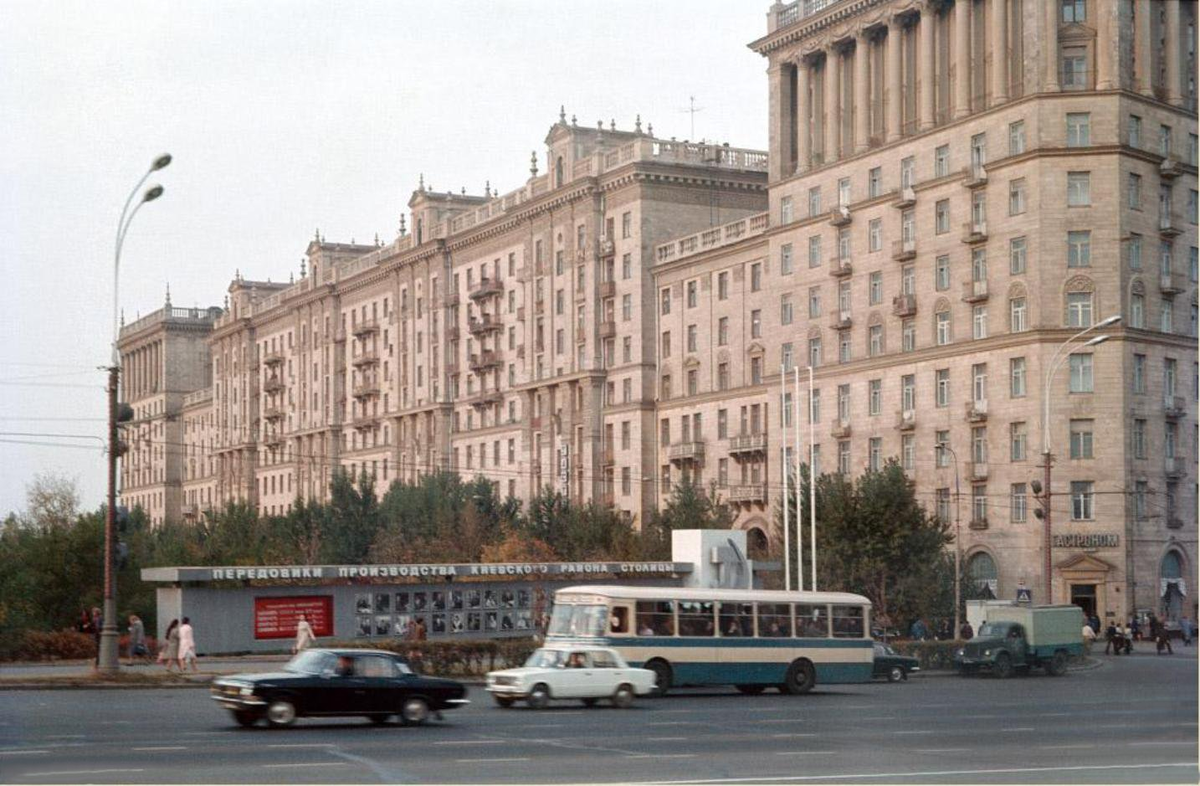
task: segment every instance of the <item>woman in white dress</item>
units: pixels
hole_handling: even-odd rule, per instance
[[[193,628],[188,617],[184,617],[178,629],[179,638],[178,663],[181,672],[186,671],[186,664],[190,661],[193,672],[197,671],[196,656],[196,648]]]
[[[293,654],[302,651],[311,645],[315,639],[315,634],[305,615],[300,614],[296,629],[296,638],[292,650]]]

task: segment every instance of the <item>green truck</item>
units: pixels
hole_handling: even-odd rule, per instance
[[[1060,676],[1065,674],[1070,657],[1084,654],[1082,630],[1083,618],[1080,608],[1074,605],[1032,606],[988,606],[986,621],[980,628],[976,637],[955,652],[955,666],[961,675],[987,670],[1002,678],[1010,677],[1016,669],[1044,668],[1049,675]]]

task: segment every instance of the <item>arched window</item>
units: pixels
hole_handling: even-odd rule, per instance
[[[998,572],[993,558],[987,552],[978,552],[970,557],[967,564],[967,576],[976,587],[981,596],[990,599],[995,599],[998,591]]]
[[[558,187],[563,185],[563,178],[564,174],[563,169],[563,160],[561,156],[557,156],[555,164],[555,186]]]
[[[749,558],[753,560],[766,560],[769,556],[769,542],[765,532],[761,527],[755,526],[747,529],[747,549]]]
[[[1177,620],[1182,613],[1187,590],[1183,575],[1183,566],[1181,557],[1178,551],[1170,550],[1164,556],[1160,565],[1160,606],[1163,617],[1169,620]]]

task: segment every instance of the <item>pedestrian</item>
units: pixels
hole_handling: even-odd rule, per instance
[[[1100,618],[1094,613],[1088,617],[1088,623],[1091,627],[1095,636],[1098,636],[1102,630]]]
[[[103,624],[103,616],[99,607],[93,607],[91,614],[91,619],[92,633],[94,640],[96,653],[95,658],[94,667],[98,669],[101,639]]]
[[[1095,631],[1094,631],[1089,623],[1085,621],[1084,625],[1082,627],[1082,636],[1084,644],[1085,654],[1090,654],[1092,645],[1096,637]]]
[[[1179,622],[1183,645],[1189,647],[1192,643],[1193,633],[1193,626],[1191,621],[1186,615],[1182,615]]]
[[[973,638],[974,634],[973,628],[969,620],[965,620],[960,628],[959,634],[959,638],[965,641]]]
[[[190,662],[193,672],[197,671],[196,654],[196,647],[193,628],[188,617],[183,618],[178,630],[179,634],[178,663],[182,674],[186,669],[186,664]]]
[[[415,640],[420,641],[425,641],[427,638],[426,626],[423,618],[418,618],[415,627]]]
[[[926,639],[928,635],[928,629],[922,619],[918,617],[912,624],[910,628],[910,634],[913,639],[917,641],[922,641]]]
[[[94,631],[94,627],[92,623],[92,618],[87,609],[81,609],[80,618],[76,624],[76,629],[79,633],[88,634],[92,634]]]
[[[298,620],[296,630],[296,637],[292,649],[293,654],[303,651],[313,643],[315,635],[313,630],[305,615],[301,614]]]
[[[180,636],[178,627],[179,623],[178,619],[172,619],[168,626],[164,635],[165,646],[161,647],[158,656],[158,661],[165,665],[167,672],[171,671],[178,658]]]
[[[1130,629],[1133,639],[1139,642],[1142,638],[1140,620],[1135,614],[1130,620],[1127,627]]]
[[[1105,654],[1108,655],[1115,645],[1116,647],[1116,654],[1120,655],[1120,644],[1118,640],[1118,632],[1115,623],[1110,623],[1105,632],[1106,643]]]
[[[1122,630],[1122,635],[1124,652],[1127,656],[1132,654],[1134,637],[1132,629],[1128,624]]]
[[[138,615],[132,614],[128,617],[129,625],[129,665],[134,665],[138,660],[145,664],[149,664],[149,656],[145,637],[144,624]]]

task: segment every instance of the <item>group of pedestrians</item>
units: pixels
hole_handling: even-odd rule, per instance
[[[167,672],[171,672],[174,666],[178,666],[180,673],[185,672],[189,664],[193,672],[198,671],[194,629],[190,622],[190,618],[185,616],[182,620],[172,619],[167,628],[165,638],[166,645],[159,650],[158,662],[166,667]]]

